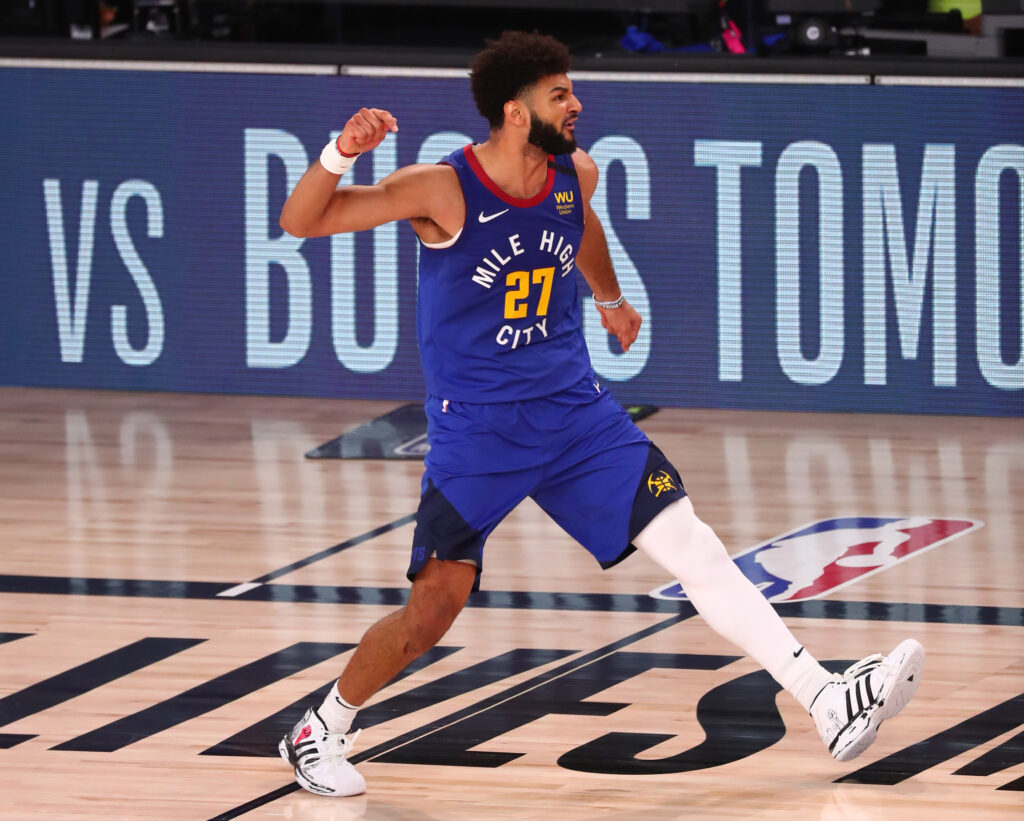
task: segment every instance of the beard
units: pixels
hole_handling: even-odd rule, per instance
[[[571,154],[576,150],[577,144],[574,137],[565,138],[560,131],[550,124],[541,120],[535,113],[531,111],[531,119],[528,137],[528,142],[548,154],[554,155]]]

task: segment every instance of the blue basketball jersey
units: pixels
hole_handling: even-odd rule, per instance
[[[513,198],[503,191],[485,174],[470,145],[444,158],[458,175],[466,206],[465,225],[452,242],[421,246],[417,328],[428,393],[441,398],[472,403],[509,402],[551,395],[578,383],[592,371],[581,328],[575,259],[582,238],[584,205],[571,155],[549,157],[547,179],[540,193],[528,199]]]

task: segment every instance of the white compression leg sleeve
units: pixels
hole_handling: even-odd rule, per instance
[[[696,516],[689,498],[685,496],[660,512],[634,540],[634,544],[679,581],[690,600],[712,629],[744,651],[763,667],[808,710],[814,697],[831,678],[830,674],[801,646],[763,595],[740,571],[713,530]]]

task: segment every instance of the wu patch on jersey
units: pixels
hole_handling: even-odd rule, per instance
[[[869,576],[887,569],[982,526],[983,522],[964,518],[892,517],[844,517],[825,519],[808,524],[753,547],[735,556],[734,561],[747,578],[756,585],[769,600],[775,602],[796,602],[819,598]],[[679,600],[688,598],[679,583],[674,581],[650,592],[656,598]]]

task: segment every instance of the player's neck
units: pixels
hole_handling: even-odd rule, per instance
[[[487,141],[474,147],[476,157],[486,174],[504,191],[511,196],[524,199],[532,197],[544,186],[547,176],[547,165],[548,155],[540,149],[522,140],[517,140],[509,136],[504,136],[499,132],[492,132]]]

